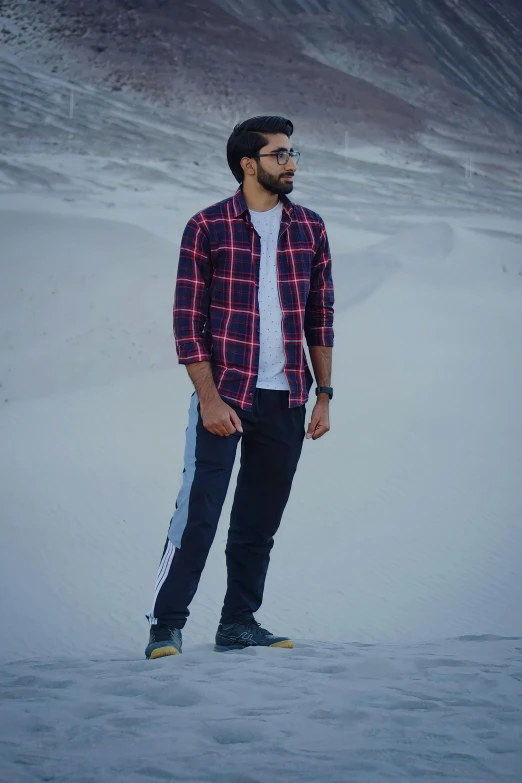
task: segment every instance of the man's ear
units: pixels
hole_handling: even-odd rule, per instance
[[[240,164],[243,169],[246,175],[254,175],[256,170],[253,159],[245,156],[241,159]]]

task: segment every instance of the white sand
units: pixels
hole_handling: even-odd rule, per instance
[[[329,158],[316,157],[319,185],[314,189],[313,167],[296,186],[293,198],[318,210],[328,222],[337,295],[331,432],[318,442],[307,441],[274,551],[260,621],[276,633],[292,634],[296,650],[253,650],[221,657],[211,651],[225,585],[224,545],[235,472],[218,532],[184,634],[184,655],[156,662],[143,661],[149,607],[157,564],[181,479],[185,427],[191,388],[185,369],[177,365],[170,318],[181,229],[193,212],[235,191],[219,143],[198,179],[186,161],[168,168],[157,159],[118,160],[118,137],[110,155],[60,155],[18,148],[0,161],[19,168],[0,194],[1,279],[0,298],[0,489],[3,502],[0,545],[1,779],[7,781],[225,781],[235,783],[290,781],[522,780],[522,479],[522,234],[510,186],[489,192],[450,187],[405,171],[403,185],[390,179],[386,162],[378,179],[379,152],[350,162],[355,180],[332,167],[333,203],[327,189]],[[411,213],[398,200],[411,188]],[[357,197],[356,180],[364,182],[364,199]],[[167,179],[153,182],[153,171],[163,170]],[[148,130],[161,148],[160,130]]]

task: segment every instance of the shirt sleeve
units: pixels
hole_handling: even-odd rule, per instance
[[[310,286],[305,312],[304,329],[307,346],[333,346],[334,340],[333,322],[334,316],[334,291],[332,275],[332,265],[329,244],[325,226],[322,224],[319,246],[312,262]]]
[[[211,268],[210,245],[208,235],[194,217],[187,223],[182,237],[175,290],[173,313],[173,322],[175,341],[179,364],[187,364],[204,361],[210,361],[211,355],[205,336],[205,325],[209,316]]]

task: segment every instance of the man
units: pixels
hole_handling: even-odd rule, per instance
[[[185,365],[195,388],[191,400],[185,446],[183,478],[159,568],[152,609],[148,616],[151,636],[145,654],[148,659],[182,652],[182,633],[216,530],[234,463],[237,445],[241,440],[241,460],[226,546],[227,590],[215,641],[215,651],[237,650],[249,646],[294,647],[292,639],[271,634],[253,618],[261,605],[270,553],[286,505],[305,436],[305,407],[313,380],[302,344],[305,335],[317,383],[317,399],[305,437],[316,440],[328,432],[333,332],[333,288],[330,252],[324,223],[318,214],[289,200],[300,154],[289,145],[294,125],[283,117],[261,116],[236,125],[227,143],[227,161],[239,185],[235,195],[201,211],[188,221],[182,238],[174,302],[174,329],[178,362]]]

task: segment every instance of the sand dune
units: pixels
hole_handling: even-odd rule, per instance
[[[522,364],[522,237],[519,218],[520,162],[503,137],[495,150],[477,136],[469,141],[477,174],[466,178],[459,151],[462,140],[438,136],[448,146],[422,157],[418,145],[370,142],[326,150],[303,133],[303,161],[292,197],[324,215],[330,239],[337,292],[331,432],[318,442],[306,441],[290,501],[276,541],[260,620],[273,631],[294,636],[295,650],[255,650],[220,657],[211,650],[226,580],[223,552],[237,464],[217,534],[185,631],[183,655],[153,663],[143,660],[148,611],[161,548],[179,487],[191,384],[183,367],[177,365],[171,329],[171,308],[181,230],[192,214],[236,189],[224,160],[225,126],[176,117],[157,107],[149,116],[139,99],[64,81],[8,55],[1,58],[4,148],[0,155],[0,721],[2,728],[0,779],[15,783],[41,781],[160,781],[262,783],[275,780],[373,783],[377,781],[513,781],[521,780],[522,560]]]

